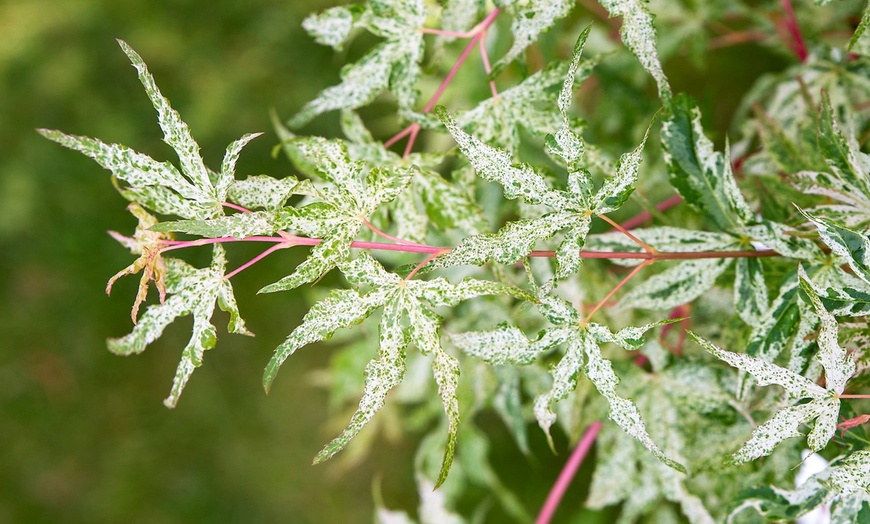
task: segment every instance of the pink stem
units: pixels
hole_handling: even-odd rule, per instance
[[[643,211],[637,215],[623,222],[622,227],[627,230],[635,228],[652,218],[652,214],[648,211]],[[654,207],[661,212],[675,206],[683,201],[683,197],[679,195],[675,195],[661,202]]]
[[[399,244],[408,245],[421,245],[421,244],[390,235],[382,231],[376,227],[367,220],[363,218],[363,224],[369,229],[376,234],[382,237],[395,242]]]
[[[250,213],[251,211],[250,210],[239,205],[227,202],[224,202],[222,205],[225,207],[246,213]]]
[[[842,399],[870,399],[870,394],[842,394],[838,396],[838,397]]]
[[[384,147],[388,148],[407,135],[412,132],[412,129],[415,124],[412,124],[407,127],[389,139],[384,143]]]
[[[584,459],[595,441],[603,423],[596,421],[589,426],[577,447],[576,447],[552,488],[535,522],[537,524],[549,524],[558,507],[563,496],[576,474]]]
[[[438,100],[452,80],[474,47],[481,38],[486,29],[490,26],[498,15],[501,9],[496,7],[479,25],[480,30],[475,35],[462,53],[457,61],[437,89],[423,111],[425,113],[430,112],[435,106]]]
[[[485,72],[489,75],[492,71],[492,70],[487,51],[486,50],[486,33],[484,30],[482,37],[479,41],[479,48],[484,66]],[[489,83],[491,91],[493,98],[498,98],[498,91],[494,80],[490,80]]]
[[[407,158],[410,154],[412,150],[414,144],[419,133],[420,128],[419,124],[415,123],[410,125],[410,135],[405,149],[403,153],[403,158]]]
[[[261,260],[270,254],[278,250],[292,247],[292,244],[286,243],[279,243],[270,247],[246,263],[237,268],[230,273],[226,274],[224,278],[228,280],[237,274]]]
[[[792,37],[792,49],[801,62],[805,62],[807,58],[808,54],[806,46],[790,0],[781,0],[782,7],[786,14],[785,27]]]
[[[771,250],[758,251],[752,250],[740,251],[675,252],[619,252],[597,251],[580,251],[580,257],[588,259],[625,259],[648,260],[676,260],[722,258],[776,257],[781,255],[775,251]],[[187,241],[162,241],[167,246],[160,251],[166,251],[218,243],[227,243],[243,241],[279,243],[287,242],[287,238],[262,236],[254,236],[243,238],[226,237],[216,238],[209,238]],[[429,254],[451,249],[446,247],[431,246],[423,244],[394,244],[388,243],[353,241],[351,247],[361,249],[399,251],[413,253],[425,253]],[[298,237],[293,235],[293,245],[302,245],[311,246],[318,245],[322,240],[318,238]],[[555,251],[547,251],[537,250],[529,253],[528,257],[545,258],[555,258]]]
[[[654,259],[647,259],[636,267],[621,281],[601,300],[583,320],[583,325],[587,324],[597,311],[602,308],[613,295],[633,278],[637,274],[644,268],[654,262]]]

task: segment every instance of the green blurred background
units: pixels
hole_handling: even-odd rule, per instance
[[[107,352],[104,340],[130,331],[129,310],[135,291],[135,277],[119,284],[109,299],[103,292],[107,278],[133,260],[105,231],[111,228],[129,234],[135,224],[105,172],[91,160],[42,139],[33,129],[47,127],[122,143],[165,161],[175,156],[162,142],[155,114],[115,38],[126,39],[148,62],[161,88],[191,127],[208,165],[219,166],[226,145],[246,132],[270,131],[269,109],[288,115],[335,78],[341,57],[313,43],[299,27],[305,15],[324,6],[324,0],[187,1],[143,0],[7,0],[0,3],[0,303],[0,404],[0,522],[370,522],[373,467],[368,463],[346,472],[309,463],[335,429],[326,426],[326,395],[311,385],[306,374],[328,362],[326,351],[306,351],[286,367],[270,397],[263,394],[259,378],[272,350],[305,312],[290,294],[254,297],[256,289],[280,276],[291,262],[286,256],[238,278],[239,299],[256,339],[224,335],[193,378],[177,410],[162,407],[190,324],[182,320],[142,355],[123,359]],[[277,138],[270,132],[245,149],[238,168],[240,176],[263,173],[281,176],[290,172],[290,164],[269,154]],[[395,454],[394,461],[410,468],[410,449]],[[238,264],[253,252],[234,249],[231,264]]]

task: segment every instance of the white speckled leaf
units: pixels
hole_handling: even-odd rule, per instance
[[[638,441],[663,463],[681,472],[686,473],[686,468],[681,464],[669,458],[649,436],[640,413],[635,403],[616,394],[616,387],[619,383],[619,378],[613,371],[611,363],[603,357],[597,344],[589,334],[583,336],[583,346],[587,359],[584,369],[587,376],[602,396],[606,398],[610,405],[609,417],[627,433]]]
[[[337,6],[326,10],[320,13],[310,15],[303,20],[302,26],[317,43],[340,50],[342,45],[349,35],[355,24],[354,12],[347,6]]]
[[[607,9],[611,16],[623,16],[623,22],[620,30],[620,34],[625,44],[635,55],[643,66],[653,77],[657,83],[659,95],[663,102],[667,103],[671,97],[671,90],[661,65],[656,48],[656,34],[652,16],[644,0],[599,0],[600,4]]]
[[[339,329],[346,328],[361,322],[391,297],[392,289],[387,289],[361,295],[353,290],[333,290],[322,300],[314,305],[304,317],[302,322],[276,350],[265,371],[263,380],[264,388],[268,391],[280,367],[286,359],[303,346],[329,338]]]
[[[591,216],[580,214],[574,216],[573,220],[568,224],[570,228],[565,234],[563,239],[557,248],[556,253],[556,257],[557,270],[555,276],[556,280],[562,280],[567,278],[578,271],[582,262],[580,252],[583,247],[591,225]]]
[[[239,213],[208,220],[193,220],[171,221],[162,222],[152,227],[152,231],[165,232],[181,232],[211,238],[227,237],[242,238],[257,235],[271,235],[278,231],[291,227],[293,223],[292,214],[279,211],[256,211],[248,213]]]
[[[450,342],[466,353],[481,359],[492,365],[503,365],[507,364],[522,365],[528,365],[535,361],[538,356],[549,351],[558,345],[563,343],[573,336],[570,330],[562,328],[552,328],[541,332],[539,339],[530,342],[521,329],[503,323],[497,329],[490,331],[469,332],[450,335]]]
[[[137,152],[122,145],[104,143],[97,139],[81,136],[68,135],[58,131],[41,129],[40,134],[66,147],[80,152],[94,159],[103,167],[111,171],[115,177],[135,187],[162,186],[172,189],[184,198],[204,202],[209,202],[214,200],[207,192],[186,180],[170,162],[159,162],[146,155]]]
[[[685,252],[718,251],[736,248],[738,245],[734,236],[724,233],[700,231],[666,226],[636,229],[632,230],[632,234],[647,244],[663,252]],[[618,231],[608,233],[589,235],[587,239],[587,248],[598,251],[643,252],[641,247],[623,233]],[[632,265],[639,263],[639,260],[631,261]]]
[[[870,491],[870,451],[863,450],[852,453],[834,466],[828,479],[831,485],[842,494],[848,494],[865,492],[864,495],[866,498],[866,492]]]
[[[679,305],[690,302],[712,287],[719,275],[725,271],[732,261],[728,259],[698,259],[681,262],[662,272],[648,278],[625,294],[618,305],[620,309],[636,308],[659,309],[670,309]]]
[[[514,286],[500,282],[467,278],[454,285],[445,279],[441,277],[427,281],[417,280],[406,283],[416,296],[425,300],[434,307],[445,306],[452,307],[462,301],[472,298],[487,295],[494,295],[511,296],[523,300],[534,302],[535,298],[526,292]]]
[[[201,190],[213,198],[218,198],[211,181],[208,170],[205,166],[199,152],[199,146],[193,139],[186,123],[182,121],[180,115],[170,106],[169,102],[160,92],[146,65],[139,55],[123,40],[118,40],[119,44],[137,70],[139,79],[158,114],[158,119],[160,126],[164,133],[164,141],[176,151],[184,174]]]
[[[445,481],[453,460],[460,419],[457,391],[460,371],[458,360],[445,352],[441,346],[438,330],[441,319],[427,309],[422,308],[416,299],[408,298],[407,309],[410,325],[411,340],[420,351],[425,354],[432,354],[434,358],[432,369],[444,410],[448,420],[448,435],[441,467],[435,486],[436,489]]]
[[[596,196],[597,204],[594,210],[595,214],[605,214],[616,210],[622,206],[634,190],[634,185],[637,180],[640,163],[642,159],[642,152],[649,135],[650,128],[648,127],[639,146],[632,151],[621,156],[617,166],[616,176],[606,179]]]
[[[209,268],[197,269],[177,259],[166,259],[166,291],[169,296],[163,304],[149,306],[131,333],[123,337],[108,340],[108,348],[114,353],[124,355],[140,353],[152,342],[161,336],[164,329],[177,318],[192,315],[194,320],[191,338],[182,353],[170,394],[164,402],[167,407],[174,408],[194,369],[201,365],[204,352],[214,347],[217,338],[215,327],[210,323],[216,302],[224,310],[230,313],[230,332],[250,335],[240,317],[231,286],[224,278],[226,260],[223,248],[216,244],[213,249],[213,262]]]
[[[350,245],[362,227],[358,220],[349,220],[337,223],[329,236],[324,236],[320,243],[313,247],[307,259],[299,265],[293,273],[273,283],[262,288],[258,293],[268,293],[293,289],[303,284],[315,281],[349,256],[350,252]]]
[[[736,260],[736,276],[734,286],[734,302],[737,313],[745,323],[753,327],[758,327],[769,307],[769,302],[761,261],[756,258],[744,258]]]
[[[453,137],[468,160],[482,178],[500,183],[504,188],[505,196],[510,199],[522,198],[531,204],[544,204],[556,209],[564,207],[567,199],[559,192],[552,189],[542,175],[526,164],[514,165],[510,154],[502,150],[490,146],[464,131],[442,106],[437,106],[435,111]]]
[[[357,410],[345,430],[322,449],[314,459],[315,464],[328,460],[346,446],[384,405],[387,394],[402,381],[405,371],[405,351],[408,341],[401,324],[402,309],[399,297],[394,296],[384,304],[380,329],[378,358],[370,361],[365,368],[365,387]]]
[[[515,86],[500,92],[498,96],[486,99],[471,110],[456,114],[456,119],[459,125],[484,143],[505,149],[509,152],[516,153],[520,145],[520,128],[523,128],[534,136],[542,136],[555,132],[560,128],[562,121],[556,111],[556,98],[553,91],[559,86],[565,83],[568,65],[562,62],[554,62],[543,69],[531,75]],[[600,59],[596,58],[580,61],[571,88],[577,82],[581,82],[590,75]]]
[[[215,192],[218,200],[221,202],[227,201],[228,190],[235,181],[235,167],[240,154],[245,145],[255,138],[260,136],[264,133],[253,133],[245,135],[241,138],[233,142],[227,147],[221,168],[221,172],[218,177],[215,186]]]
[[[736,465],[769,455],[776,446],[785,439],[802,436],[798,428],[807,422],[823,413],[823,407],[817,402],[806,403],[784,408],[778,412],[766,422],[755,429],[750,439],[736,452],[732,455],[731,459]]]
[[[846,350],[839,345],[838,338],[839,326],[834,316],[825,309],[803,267],[799,266],[798,271],[801,287],[807,295],[820,319],[821,325],[817,340],[819,347],[817,356],[825,371],[827,389],[837,394],[842,394],[848,381],[854,374],[856,370],[856,365],[853,357],[847,354]]]
[[[689,332],[690,336],[704,349],[730,365],[751,374],[760,386],[775,384],[784,388],[792,398],[798,399],[803,398],[822,398],[830,395],[825,389],[806,378],[789,370],[764,360],[740,353],[735,353],[721,349],[693,333]]]
[[[588,337],[579,336],[575,335],[568,343],[564,354],[556,366],[551,369],[552,385],[548,392],[537,397],[534,404],[534,413],[539,425],[544,431],[551,446],[553,446],[550,429],[557,418],[550,405],[567,397],[569,393],[576,388],[578,376],[583,366],[585,350],[585,346],[596,344]]]
[[[229,187],[227,196],[230,201],[249,209],[255,209],[276,210],[282,208],[288,199],[294,194],[294,190],[300,189],[300,182],[294,177],[290,176],[280,179],[276,179],[266,175],[254,175],[242,180],[237,180]]]
[[[491,260],[503,264],[510,264],[518,261],[532,251],[537,242],[548,238],[560,230],[571,225],[572,221],[578,216],[573,213],[553,212],[536,219],[524,219],[509,223],[496,233],[477,235],[465,238],[459,245],[445,254],[438,257],[425,267],[431,269],[463,265],[481,265]]]
[[[503,0],[496,3],[507,6],[513,16],[511,27],[514,41],[511,47],[500,60],[493,65],[493,74],[497,74],[502,69],[518,58],[524,50],[538,38],[540,34],[546,31],[554,25],[556,21],[568,15],[575,4],[573,0],[525,0],[521,1]]]
[[[419,63],[423,56],[424,43],[423,34],[419,30],[425,20],[425,10],[422,0],[391,1],[382,0],[369,2],[360,16],[359,23],[377,36],[386,40],[375,46],[356,63],[346,65],[341,71],[341,83],[324,89],[315,99],[307,103],[288,123],[292,127],[302,126],[320,114],[334,110],[354,110],[369,103],[382,92],[389,90],[396,98],[401,112],[411,111],[418,96],[415,86],[421,72]],[[321,25],[317,27],[318,35],[330,44],[337,41],[348,25],[347,14],[339,14],[334,27],[330,25],[328,35]]]

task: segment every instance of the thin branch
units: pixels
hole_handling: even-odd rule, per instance
[[[413,278],[425,265],[434,259],[443,254],[450,251],[449,249],[443,249],[443,250],[433,253],[427,257],[416,266],[405,278],[405,280],[409,280]]]
[[[792,39],[791,46],[793,51],[801,62],[805,62],[808,56],[806,45],[804,40],[792,5],[790,0],[781,0],[781,4],[786,16],[785,23],[785,27]]]
[[[577,447],[575,448],[551,490],[536,520],[536,524],[549,524],[558,507],[563,496],[576,474],[584,459],[594,443],[602,426],[601,422],[596,421],[590,424]]]
[[[642,224],[653,217],[652,213],[648,211],[644,211],[622,223],[623,228],[630,230],[635,228]],[[662,212],[675,206],[683,201],[683,197],[679,195],[675,195],[655,205],[657,211]]]
[[[275,251],[292,247],[291,244],[280,243],[272,246],[267,249],[260,254],[250,260],[224,276],[224,278],[228,280],[242,271],[253,265]]]
[[[421,244],[394,236],[386,233],[379,229],[366,219],[362,217],[363,224],[369,229],[376,234],[382,237],[393,241],[399,244],[408,245],[421,245]]]
[[[870,399],[870,394],[842,394],[838,396],[841,399]]]
[[[599,214],[598,217],[612,225],[614,229],[618,230],[626,236],[631,240],[637,244],[648,253],[655,254],[657,250],[639,239],[625,228],[603,214]]]
[[[611,297],[637,274],[643,269],[655,261],[652,259],[648,259],[636,267],[618,284],[599,302],[585,318],[581,324],[587,324],[597,311],[603,307]]]
[[[486,48],[486,32],[484,31],[480,40],[479,41],[479,49],[484,67],[488,77],[491,73],[492,69]],[[489,84],[493,98],[498,98],[498,91],[494,80],[490,80]]]
[[[239,205],[228,202],[223,202],[222,206],[242,212],[247,213],[252,212],[248,209]]]

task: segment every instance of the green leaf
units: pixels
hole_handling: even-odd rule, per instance
[[[803,215],[818,229],[822,241],[837,255],[843,257],[858,277],[870,284],[870,238],[865,234],[851,229],[826,218],[812,215],[800,209]]]
[[[619,303],[619,308],[624,310],[631,308],[660,309],[669,309],[692,301],[712,287],[716,280],[728,267],[732,261],[728,259],[714,259],[705,259],[687,260],[648,278],[633,288],[623,296]]]
[[[728,231],[739,231],[742,227],[755,222],[755,217],[739,190],[733,176],[727,148],[725,154],[714,151],[712,142],[704,135],[699,107],[688,96],[681,94],[674,99],[669,107],[670,114],[665,120],[661,134],[665,157],[669,167],[671,182],[689,204],[701,213],[709,217],[722,229]]]
[[[661,66],[656,48],[656,34],[653,22],[653,17],[648,10],[645,2],[641,0],[599,0],[600,4],[608,10],[610,16],[622,16],[623,20],[620,30],[620,34],[624,42],[635,55],[643,66],[653,77],[657,83],[659,95],[666,106],[671,99],[671,90]]]
[[[525,1],[505,0],[499,0],[497,4],[508,8],[512,15],[511,32],[515,38],[511,47],[505,55],[493,65],[491,76],[495,76],[505,67],[518,58],[527,47],[537,40],[540,34],[546,31],[554,25],[556,21],[568,15],[575,4],[570,0],[529,0]]]
[[[861,18],[861,20],[852,37],[848,45],[847,50],[852,51],[855,46],[861,41],[862,37],[870,23],[870,4],[865,9]]]
[[[734,303],[738,314],[744,322],[753,327],[758,327],[769,307],[769,301],[761,261],[757,258],[743,258],[736,261],[736,277],[734,287]]]

